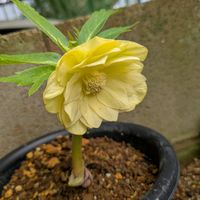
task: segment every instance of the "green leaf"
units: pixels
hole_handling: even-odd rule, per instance
[[[111,28],[101,32],[101,33],[98,34],[99,37],[110,39],[115,39],[120,35],[123,33],[131,31],[132,26],[125,26],[123,27],[117,27]]]
[[[116,13],[116,10],[107,10],[103,9],[99,11],[95,11],[82,27],[79,34],[78,39],[78,43],[81,44],[89,40],[95,36],[99,33],[110,16]]]
[[[47,74],[44,74],[35,81],[29,90],[28,93],[29,96],[33,95],[41,86],[45,80],[47,80],[50,75],[52,73],[48,74],[50,73],[45,73]]]
[[[56,53],[52,52],[45,52],[43,53],[32,53],[30,54],[14,55],[0,54],[0,65],[3,64],[23,64],[27,63],[32,64],[37,64],[52,65],[56,65],[60,57],[60,55]]]
[[[79,29],[77,27],[73,26],[74,33],[76,40],[77,40],[80,33]]]
[[[35,24],[36,24],[38,28],[46,34],[53,42],[59,46],[62,50],[66,51],[70,50],[68,48],[68,41],[66,37],[53,25],[45,18],[38,13],[37,11],[27,4],[25,3],[23,3],[18,0],[12,0],[13,3],[20,9],[24,16],[25,16]]]
[[[30,68],[23,71],[17,72],[14,75],[6,77],[0,77],[0,82],[9,83],[14,83],[18,85],[19,86],[31,86],[31,87],[29,91],[29,95],[31,95],[35,93],[38,90],[45,80],[47,80],[51,73],[55,70],[55,66],[39,66],[31,68]]]

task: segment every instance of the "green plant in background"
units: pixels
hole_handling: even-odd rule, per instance
[[[100,0],[102,1],[96,0],[34,0],[33,4],[34,8],[38,11],[44,16],[48,18],[61,19],[71,18],[77,16],[86,15],[96,10],[98,10],[103,8],[108,9],[112,8],[113,4],[117,1],[115,0]]]
[[[31,64],[35,64],[35,66],[7,77],[0,77],[0,82],[15,83],[20,86],[30,86],[29,95],[34,94],[46,80],[48,80],[43,95],[44,104],[48,112],[56,114],[61,123],[72,135],[72,171],[68,183],[69,186],[79,186],[88,187],[92,180],[92,175],[85,166],[82,156],[81,147],[82,135],[86,133],[88,128],[98,128],[103,120],[112,121],[116,121],[120,112],[125,112],[133,110],[143,99],[147,90],[146,81],[145,77],[141,74],[143,67],[142,61],[146,58],[147,52],[146,48],[134,42],[122,40],[114,40],[121,34],[130,30],[134,26],[116,27],[101,31],[109,17],[117,12],[114,10],[102,10],[94,12],[88,21],[84,24],[80,30],[75,29],[75,33],[68,33],[68,39],[55,27],[28,5],[17,0],[12,0],[27,18],[36,24],[40,30],[44,32],[63,52],[63,55],[53,52],[25,54],[23,55],[12,55],[0,54],[0,64],[6,65],[13,64],[21,64],[26,63]]]

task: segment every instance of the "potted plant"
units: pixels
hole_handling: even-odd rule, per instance
[[[12,76],[0,78],[0,82],[10,82],[22,86],[31,86],[29,90],[29,95],[34,94],[47,79],[47,84],[43,94],[44,105],[48,112],[57,114],[59,120],[64,127],[66,131],[61,131],[47,135],[41,138],[37,139],[9,154],[0,161],[0,175],[1,189],[4,189],[2,198],[10,199],[19,198],[18,193],[23,190],[21,185],[12,186],[9,189],[5,186],[12,174],[13,176],[12,180],[17,180],[13,171],[22,163],[22,165],[17,172],[21,177],[21,173],[32,179],[36,179],[35,164],[36,156],[48,169],[45,168],[44,173],[51,173],[51,169],[60,164],[60,159],[55,156],[58,151],[60,156],[66,153],[61,150],[71,146],[71,160],[67,159],[71,166],[64,175],[60,175],[68,192],[76,193],[82,188],[89,188],[93,180],[92,174],[84,162],[82,152],[83,134],[86,138],[107,136],[121,142],[123,141],[132,145],[148,155],[159,168],[157,178],[152,187],[143,199],[171,199],[177,184],[179,173],[178,161],[172,148],[164,137],[152,130],[138,125],[118,123],[105,123],[100,127],[102,121],[117,121],[118,113],[132,111],[143,99],[147,90],[146,81],[145,77],[141,74],[143,67],[142,61],[147,57],[147,49],[143,46],[134,42],[122,40],[115,40],[119,35],[130,30],[133,26],[116,27],[101,31],[104,25],[110,16],[117,12],[113,10],[102,10],[94,12],[90,18],[82,27],[79,32],[76,28],[73,34],[69,33],[69,40],[55,27],[28,5],[17,0],[12,0],[22,12],[22,13],[33,22],[64,52],[62,56],[54,52],[38,53],[18,55],[8,55],[4,54],[0,55],[0,64],[17,64],[26,63],[35,64],[36,66],[17,73]],[[39,196],[38,192],[33,193],[31,198],[47,199],[49,194],[53,192],[58,192],[55,188],[55,182],[51,183],[48,190],[42,191]],[[56,139],[58,135],[70,134],[71,136],[71,144],[67,146],[66,142],[59,138],[48,145],[41,145]],[[114,180],[118,183],[119,179],[123,178],[121,172],[116,172]],[[134,193],[126,199],[139,198]],[[111,195],[113,199],[121,199],[114,194],[117,190]],[[122,143],[125,154],[129,151]],[[95,146],[91,146],[89,151],[95,151]],[[28,162],[22,162],[27,155]],[[107,144],[113,142],[112,141],[107,139]],[[132,154],[126,154],[131,159]],[[49,154],[55,155],[50,159]],[[130,166],[130,161],[125,164]],[[99,144],[103,141],[99,139]],[[119,197],[124,198],[123,194]],[[15,190],[16,196],[13,195]],[[47,151],[47,155],[43,154]],[[86,199],[89,199],[86,194]],[[93,199],[98,198],[93,196]],[[109,155],[106,159],[108,161]]]

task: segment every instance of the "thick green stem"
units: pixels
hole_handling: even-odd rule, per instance
[[[76,135],[72,135],[72,171],[70,176],[69,179],[68,185],[72,187],[74,187],[82,185],[84,182],[84,172],[85,170],[84,163],[82,155],[82,136]]]
[[[78,176],[83,175],[84,171],[84,163],[82,155],[82,136],[76,135],[72,135],[72,170],[75,177],[80,177]]]

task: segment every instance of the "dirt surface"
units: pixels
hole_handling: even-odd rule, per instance
[[[127,200],[131,199],[138,200],[150,189],[155,179],[157,173],[157,169],[143,154],[127,144],[123,143],[119,143],[107,138],[87,139],[83,139],[83,147],[85,163],[87,167],[93,175],[94,179],[92,184],[88,189],[78,188],[71,188],[67,186],[67,183],[70,171],[70,140],[66,137],[61,137],[49,144],[40,146],[35,151],[27,153],[27,159],[22,163],[21,167],[17,170],[15,172],[7,186],[4,187],[0,200],[50,200],[115,200]]]
[[[200,200],[200,159],[197,159],[197,158],[193,160],[193,162],[183,168],[181,172],[181,175],[178,188],[175,196],[174,200]]]

